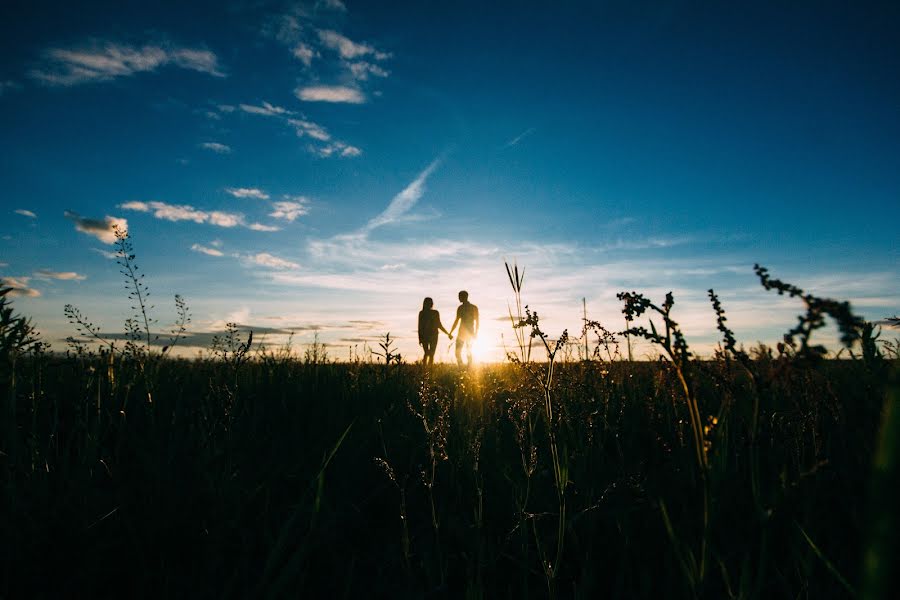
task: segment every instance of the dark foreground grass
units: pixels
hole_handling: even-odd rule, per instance
[[[239,364],[162,360],[149,367],[122,359],[42,356],[19,360],[3,381],[1,597],[312,597],[326,591],[329,597],[612,598],[841,598],[866,588],[863,558],[874,515],[892,514],[888,498],[870,498],[870,477],[892,364],[887,361],[809,361],[759,354],[746,372],[734,361],[692,362],[692,385],[705,427],[707,468],[699,468],[688,408],[672,363],[594,362],[558,364],[551,386],[552,419],[548,423],[541,380],[546,364],[504,365],[465,371],[439,366],[430,373],[412,365],[318,364],[273,357]],[[550,456],[548,426],[554,433],[556,461]],[[879,549],[874,562],[891,560]]]

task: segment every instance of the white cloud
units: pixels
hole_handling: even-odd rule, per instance
[[[198,210],[191,206],[187,205],[173,205],[155,201],[151,202],[131,201],[119,205],[119,208],[141,212],[152,212],[155,217],[161,219],[175,222],[182,221],[192,221],[196,223],[203,223],[209,220],[209,216],[206,212]]]
[[[319,39],[324,46],[337,52],[344,59],[353,59],[359,57],[370,55],[379,60],[389,58],[390,54],[380,52],[371,45],[364,43],[358,43],[351,40],[345,36],[333,30],[323,30],[321,29],[317,31]]]
[[[116,242],[116,237],[115,232],[117,228],[121,231],[127,231],[127,220],[123,218],[119,218],[110,216],[105,216],[102,220],[83,217],[73,211],[66,210],[63,215],[74,223],[77,231],[93,236],[105,243],[112,244]]]
[[[37,218],[37,215],[33,212],[29,210],[23,209],[16,209],[14,212],[17,214],[27,217],[32,218]]]
[[[320,141],[326,142],[330,140],[331,136],[325,128],[311,121],[300,119],[289,119],[288,123],[294,127],[298,136],[298,137],[307,136]]]
[[[122,209],[148,213],[152,213],[157,218],[174,222],[189,221],[200,224],[206,223],[217,226],[229,228],[245,224],[244,215],[237,213],[230,213],[219,211],[205,211],[197,209],[189,205],[174,205],[156,201],[146,202],[132,201],[119,205]]]
[[[75,272],[57,272],[46,269],[41,269],[34,273],[34,277],[38,279],[43,279],[50,280],[48,279],[71,281],[81,281],[86,279],[86,276]]]
[[[306,44],[301,42],[295,46],[292,52],[294,56],[302,62],[305,66],[310,67],[313,59],[317,54],[311,47]]]
[[[358,89],[353,87],[338,85],[334,86],[322,85],[314,85],[298,88],[295,92],[296,96],[301,100],[309,102],[323,102],[340,103],[361,104],[367,102],[364,94]]]
[[[380,214],[370,220],[365,227],[363,231],[368,232],[374,229],[396,221],[413,207],[424,193],[426,181],[440,163],[440,159],[436,159],[427,167],[405,188],[393,198],[387,208]]]
[[[381,77],[388,77],[390,73],[378,65],[363,61],[356,62],[348,62],[347,66],[356,80],[364,81],[368,79],[370,75]]]
[[[232,152],[232,148],[227,145],[221,143],[215,142],[205,142],[200,144],[200,147],[204,149],[210,150],[218,154],[228,154]]]
[[[269,253],[264,252],[248,256],[249,260],[258,265],[279,270],[294,270],[299,268],[299,264],[277,257]]]
[[[225,191],[234,197],[243,199],[250,198],[265,200],[269,199],[270,196],[265,192],[257,188],[226,188]]]
[[[255,222],[248,225],[248,228],[255,231],[266,232],[273,232],[280,231],[281,227],[275,226],[266,225],[259,223]]]
[[[273,105],[263,100],[262,106],[258,106],[247,104],[240,104],[239,106],[241,110],[247,113],[268,116],[281,116],[294,114],[293,112],[282,107]]]
[[[533,127],[530,127],[519,134],[507,142],[504,147],[508,148],[516,145],[522,140],[535,132],[537,130]]]
[[[191,246],[191,251],[199,252],[211,256],[219,257],[223,256],[223,252],[215,248],[207,247],[196,243]]]
[[[96,248],[91,248],[91,250],[99,254],[105,258],[110,260],[118,258],[118,253]]]
[[[244,219],[243,215],[218,211],[213,211],[209,213],[209,224],[227,228],[235,227],[244,223]]]
[[[84,47],[74,48],[53,48],[44,52],[40,66],[29,73],[30,77],[44,84],[54,86],[71,86],[86,83],[112,80],[118,77],[127,77],[136,73],[153,71],[165,65],[173,65],[219,77],[225,76],[219,68],[217,56],[209,50],[150,44],[139,47],[111,42],[93,42]]]
[[[298,217],[308,213],[308,200],[303,197],[296,197],[290,201],[273,202],[273,212],[268,215],[271,217],[281,219],[291,222],[295,221]]]
[[[0,279],[5,287],[11,288],[11,292],[9,292],[9,296],[18,297],[39,297],[41,292],[28,286],[30,279],[29,277],[4,277]]]
[[[357,147],[338,141],[337,141],[320,146],[310,146],[310,151],[322,157],[338,156],[345,157],[355,157],[361,155],[362,151]]]

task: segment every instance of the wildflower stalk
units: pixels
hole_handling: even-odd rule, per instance
[[[671,318],[671,311],[674,304],[674,298],[671,292],[667,293],[664,303],[660,307],[636,292],[623,292],[616,295],[624,304],[623,312],[629,324],[649,310],[658,314],[662,317],[664,325],[664,335],[660,334],[653,320],[649,320],[650,330],[640,326],[632,326],[622,333],[638,336],[658,345],[664,350],[666,357],[672,365],[684,394],[690,420],[695,455],[703,493],[702,504],[702,532],[700,542],[699,562],[691,560],[689,564],[696,565],[696,572],[692,574],[691,581],[695,591],[702,585],[706,570],[707,541],[709,532],[709,499],[708,460],[707,453],[708,447],[697,398],[693,393],[688,370],[690,365],[690,353],[685,339],[677,322]],[[676,542],[668,517],[663,508],[663,515],[677,552],[681,552],[680,546]]]

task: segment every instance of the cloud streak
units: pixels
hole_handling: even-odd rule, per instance
[[[86,276],[75,272],[57,272],[46,269],[42,269],[35,272],[33,276],[37,279],[50,280],[75,281],[82,281],[86,279]]]
[[[269,194],[258,188],[226,188],[225,191],[230,195],[236,198],[245,199],[251,198],[254,199],[267,200],[270,198]]]
[[[258,223],[248,223],[244,215],[240,213],[233,213],[221,211],[204,211],[189,205],[179,205],[169,204],[157,201],[146,202],[138,201],[131,201],[118,205],[121,209],[152,214],[156,218],[174,222],[187,221],[199,224],[207,224],[225,228],[230,228],[242,226],[255,231],[262,231],[266,232],[277,231],[278,227],[265,225]]]
[[[225,144],[220,143],[216,142],[205,142],[200,144],[200,147],[203,149],[209,150],[218,154],[230,154],[232,151],[231,147]]]
[[[427,166],[411,183],[393,198],[387,208],[381,213],[369,221],[363,229],[364,234],[377,228],[397,221],[415,205],[425,192],[425,185],[429,177],[439,165],[441,159],[436,159]]]
[[[307,102],[320,102],[335,103],[362,104],[366,102],[366,97],[358,88],[341,85],[313,85],[297,88],[295,94],[298,99]]]
[[[14,210],[15,215],[16,214],[34,219],[38,216],[33,212],[29,210],[23,209],[18,209]]]
[[[215,248],[207,247],[197,243],[196,243],[191,246],[191,250],[197,252],[205,254],[209,256],[220,257],[224,256],[224,253],[219,250]]]
[[[148,44],[140,47],[108,41],[104,42],[95,41],[81,47],[48,49],[43,53],[40,65],[28,74],[31,78],[45,85],[66,87],[89,83],[108,81],[122,77],[128,77],[139,73],[150,72],[169,65],[218,77],[225,77],[219,66],[217,56],[210,50],[159,44]]]

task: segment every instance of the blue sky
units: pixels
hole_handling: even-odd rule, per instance
[[[810,291],[850,301],[869,320],[897,313],[900,288],[896,219],[900,181],[900,40],[900,9],[879,4],[813,3],[601,3],[362,3],[321,0],[317,2],[175,3],[6,3],[0,11],[0,198],[0,275],[19,289],[16,303],[60,350],[71,331],[61,312],[66,303],[76,304],[106,331],[119,331],[130,311],[109,244],[113,222],[127,225],[154,295],[161,330],[175,317],[170,296],[180,292],[192,308],[195,333],[219,331],[228,320],[266,332],[274,344],[289,330],[302,345],[317,331],[336,356],[390,331],[408,357],[416,354],[415,322],[424,295],[432,296],[449,327],[459,289],[468,289],[484,318],[481,352],[501,358],[508,290],[503,260],[515,260],[527,269],[524,300],[541,312],[550,331],[579,330],[583,296],[591,316],[621,327],[616,291],[675,292],[677,314],[698,350],[709,349],[717,337],[705,290],[718,289],[740,341],[774,341],[795,322],[798,304],[763,292],[751,272],[754,261]]]

